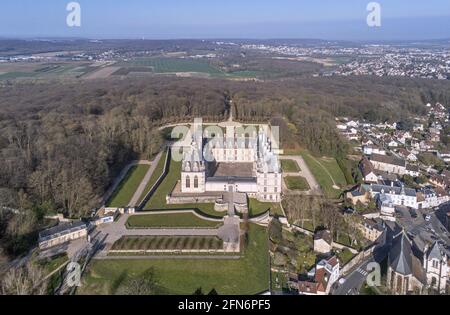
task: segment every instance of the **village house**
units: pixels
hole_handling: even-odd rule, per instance
[[[402,159],[391,156],[385,155],[373,154],[370,158],[370,162],[371,162],[375,170],[378,170],[386,172],[395,174],[402,175],[406,173],[406,161]]]
[[[358,226],[359,229],[362,233],[364,238],[368,239],[369,241],[374,242],[379,238],[385,229],[384,228],[382,222],[378,221],[374,219],[369,219],[365,218],[362,223],[361,222]]]
[[[366,192],[362,192],[358,187],[357,189],[355,189],[346,193],[346,199],[349,199],[353,205],[358,205],[356,204],[360,203],[364,205],[368,203],[369,201],[369,196]]]
[[[310,280],[304,281],[298,281],[297,286],[299,294],[308,295],[328,295],[334,283],[339,279],[340,273],[340,267],[339,262],[336,256],[332,256],[331,258],[321,260],[315,267],[315,268],[308,273],[308,275],[313,275]]]
[[[386,151],[375,145],[364,145],[363,148],[363,153],[366,155],[378,154],[382,155],[386,155]]]
[[[371,183],[377,183],[378,181],[378,177],[375,173],[375,170],[371,162],[365,157],[361,160],[359,167],[364,181],[364,182]]]
[[[450,182],[450,178],[447,177],[442,175],[432,175],[429,180],[429,182],[435,186],[439,187],[443,189],[447,189],[449,186]]]
[[[391,203],[396,206],[403,206],[410,207],[415,209],[422,208],[422,204],[417,202],[417,194],[415,189],[410,188],[406,188],[403,184],[391,182],[391,185],[382,185],[378,184],[362,185],[363,189],[368,192],[374,200],[380,200],[385,203]]]
[[[411,177],[416,177],[420,176],[420,170],[418,165],[407,164],[406,167],[405,174],[408,175],[413,176]]]

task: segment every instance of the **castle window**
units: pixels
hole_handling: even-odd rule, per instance
[[[198,177],[197,174],[194,178],[194,188],[198,188]]]
[[[186,175],[186,180],[185,184],[186,188],[190,188],[190,179],[189,174],[187,177]]]

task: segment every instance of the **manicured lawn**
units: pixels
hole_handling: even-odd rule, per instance
[[[204,204],[200,203],[196,204],[167,204],[166,200],[166,196],[171,192],[180,178],[181,170],[181,162],[178,162],[171,159],[169,166],[169,171],[167,175],[157,189],[146,205],[145,204],[144,210],[159,210],[182,209],[184,210],[189,209],[196,209],[201,212],[211,216],[218,217],[222,217],[226,215],[226,211],[224,212],[218,212],[214,210],[214,204]]]
[[[141,203],[142,201],[153,186],[162,173],[164,169],[165,162],[167,154],[167,150],[161,157],[155,169],[150,178],[149,182],[147,183],[145,188],[139,200],[140,200]]]
[[[266,229],[250,223],[247,243],[243,255],[240,259],[166,259],[150,260],[146,259],[120,260],[94,260],[82,280],[82,285],[76,293],[83,294],[114,294],[127,277],[135,277],[152,268],[158,280],[159,285],[163,286],[168,294],[183,294],[190,295],[199,288],[204,292],[209,292],[214,288],[221,295],[231,294],[236,295],[255,294],[269,289],[269,273],[268,238]]]
[[[278,214],[276,215],[283,216],[283,212],[282,212],[280,204],[278,203],[263,202],[259,201],[258,200],[253,198],[249,198],[249,215],[250,217],[254,217],[264,213],[268,210],[270,210],[270,214],[273,215]]]
[[[128,228],[153,228],[168,227],[179,228],[202,227],[208,227],[213,228],[218,226],[222,223],[218,222],[204,220],[198,217],[191,213],[175,213],[173,214],[169,213],[167,214],[158,214],[138,215],[134,215],[129,217],[126,224]]]
[[[300,168],[295,160],[281,160],[281,164],[282,170],[283,172],[288,173],[300,172]]]
[[[289,177],[285,177],[284,179],[289,190],[290,189],[291,190],[306,191],[310,189],[310,187],[306,179],[300,176],[287,176]]]
[[[114,193],[107,205],[109,207],[123,207],[127,206],[136,190],[143,179],[150,166],[148,165],[136,165],[131,168]]]
[[[149,250],[147,251],[156,250],[219,250],[223,249],[223,241],[217,237],[213,236],[141,236],[124,236],[113,244],[112,250]]]
[[[335,182],[341,187],[346,187],[347,183],[345,176],[337,162],[335,158],[319,158],[320,162],[328,171],[332,176]]]
[[[315,178],[328,198],[338,198],[341,192],[341,191],[333,188],[333,181],[329,174],[325,171],[329,169],[325,165],[321,166],[306,150],[301,150],[301,155],[305,161],[309,168]],[[332,172],[329,173],[333,174]],[[322,163],[322,161],[319,162]]]

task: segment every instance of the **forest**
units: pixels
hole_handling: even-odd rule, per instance
[[[228,99],[232,99],[232,110],[236,119],[243,122],[267,121],[280,126],[282,145],[286,148],[304,147],[314,154],[341,157],[347,154],[348,144],[339,138],[334,122],[335,116],[345,116],[374,121],[407,120],[409,116],[425,114],[425,103],[438,101],[446,106],[450,106],[450,81],[444,81],[365,77],[351,78],[300,78],[266,82],[247,82],[211,79],[149,77],[123,80],[115,79],[84,81],[14,81],[3,83],[0,87],[0,198],[0,234],[2,255],[15,256],[25,251],[36,231],[44,223],[43,216],[59,213],[71,218],[87,217],[91,210],[99,206],[99,199],[125,164],[134,159],[151,159],[161,148],[164,138],[158,128],[169,123],[191,121],[195,117],[202,117],[206,121],[220,121],[226,119],[230,109]]]

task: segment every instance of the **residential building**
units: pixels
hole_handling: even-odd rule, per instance
[[[372,154],[373,155],[369,158],[375,170],[378,170],[386,172],[395,174],[402,175],[406,173],[406,164],[405,160],[391,156],[386,155]]]
[[[298,281],[297,286],[299,294],[308,295],[325,295],[329,294],[332,286],[339,278],[340,272],[340,267],[339,262],[336,256],[332,256],[331,258],[321,260],[315,267],[314,269],[309,272],[309,274],[315,274],[312,278],[306,281]]]

